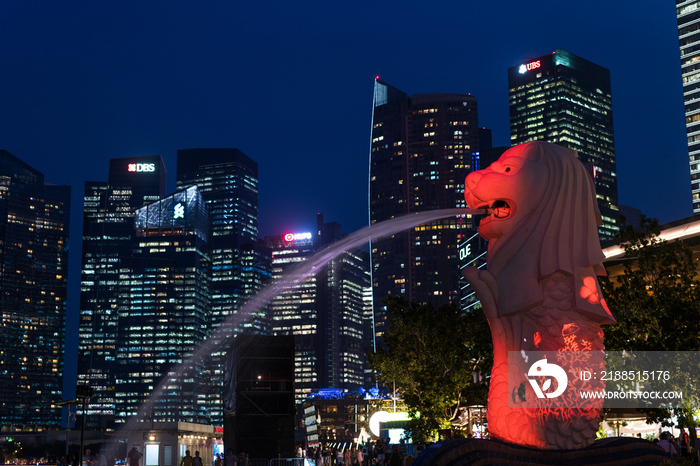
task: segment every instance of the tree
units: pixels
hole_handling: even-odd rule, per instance
[[[405,428],[415,441],[434,440],[438,429],[447,428],[458,419],[462,408],[468,405],[485,404],[488,390],[488,380],[485,376],[490,373],[492,362],[492,349],[491,336],[486,319],[482,312],[463,313],[454,305],[444,305],[436,310],[432,306],[409,302],[401,298],[391,297],[383,302],[387,307],[389,328],[382,338],[385,348],[378,348],[376,353],[368,355],[370,364],[378,373],[379,380],[392,388],[394,383],[408,409],[410,420]]]
[[[623,221],[620,233],[620,242],[625,252],[622,264],[605,265],[610,276],[601,278],[600,283],[608,305],[618,323],[605,327],[605,343],[607,351],[700,351],[700,283],[697,277],[696,264],[689,246],[681,241],[667,242],[658,238],[660,231],[658,220],[642,217],[642,231],[635,231]],[[671,411],[663,409],[644,409],[648,422],[661,422],[669,427],[672,413],[677,416],[679,427],[698,427],[694,416],[698,403],[696,388],[683,393],[692,395],[684,400],[684,406]],[[694,428],[690,434],[694,438]]]

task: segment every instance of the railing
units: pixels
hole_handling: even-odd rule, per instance
[[[248,465],[251,466],[270,466],[270,461],[266,459],[262,458],[251,458],[253,459],[248,459]]]
[[[269,466],[315,466],[314,461],[309,458],[274,458],[269,461]]]

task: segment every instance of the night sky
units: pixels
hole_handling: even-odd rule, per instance
[[[676,18],[673,2],[655,0],[564,2],[483,1],[223,2],[143,1],[91,2],[5,1],[0,6],[0,146],[44,173],[48,182],[73,186],[66,358],[66,390],[75,384],[83,187],[86,180],[106,181],[109,158],[162,153],[168,172],[168,192],[174,191],[177,149],[207,147],[237,147],[260,164],[260,236],[314,229],[316,212],[343,225],[343,232],[352,232],[367,224],[368,162],[374,76],[410,94],[430,92],[470,93],[478,98],[480,126],[492,129],[494,146],[509,145],[507,68],[562,48],[611,70],[619,194],[620,203],[636,207],[664,223],[692,215]]]

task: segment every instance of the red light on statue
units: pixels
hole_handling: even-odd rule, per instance
[[[290,242],[294,240],[294,234],[290,233],[288,233],[284,235],[284,239],[286,242]]]

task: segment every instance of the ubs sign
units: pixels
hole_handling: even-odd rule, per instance
[[[129,163],[127,167],[127,172],[155,172],[155,163]]]
[[[538,60],[529,63],[520,65],[519,70],[519,74],[523,74],[529,71],[540,68],[541,66],[541,62],[542,61]]]

